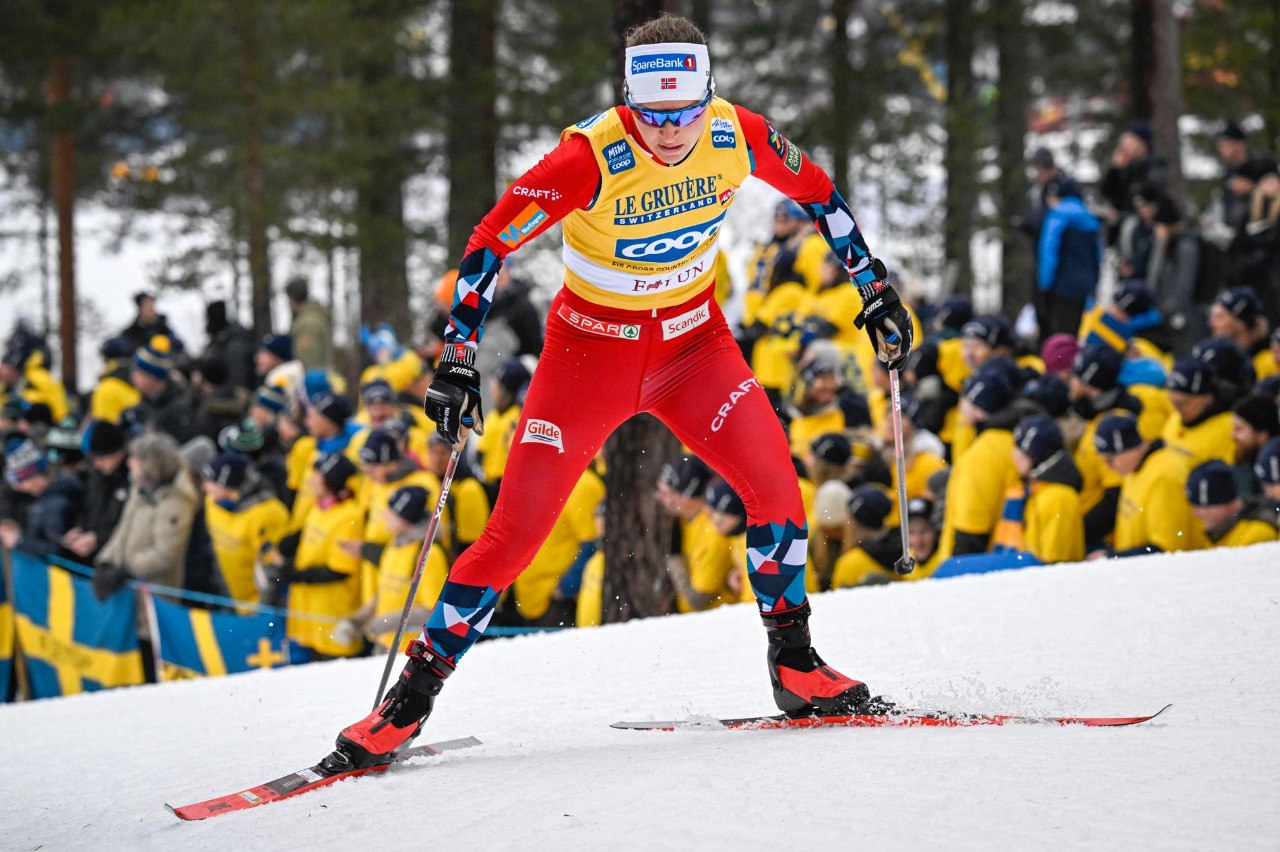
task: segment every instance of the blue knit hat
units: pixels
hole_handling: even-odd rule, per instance
[[[378,378],[366,383],[361,389],[361,399],[367,405],[377,402],[389,403],[394,401],[395,393],[390,383],[386,379]]]
[[[418,525],[426,515],[429,496],[428,491],[424,487],[411,485],[398,488],[391,494],[388,500],[388,508],[407,523],[411,525]]]
[[[351,405],[342,397],[327,392],[311,400],[311,405],[324,417],[339,426],[343,426],[353,413]]]
[[[163,335],[156,335],[144,346],[138,349],[134,355],[134,364],[135,368],[158,379],[166,379],[169,375],[172,365],[172,344],[169,338]]]
[[[850,514],[860,525],[873,529],[881,528],[893,507],[892,502],[880,486],[865,484],[853,489],[849,498],[848,505]]]
[[[1050,417],[1059,417],[1065,415],[1070,408],[1071,403],[1068,384],[1059,376],[1051,373],[1036,377],[1027,383],[1023,388],[1023,396],[1040,406]]]
[[[1217,304],[1221,305],[1235,317],[1248,325],[1253,325],[1262,313],[1263,308],[1257,292],[1250,286],[1241,286],[1226,290],[1217,298]]]
[[[1253,467],[1254,472],[1260,482],[1265,485],[1273,485],[1280,484],[1280,436],[1270,440],[1263,445],[1258,454]]]
[[[1101,454],[1116,454],[1131,450],[1142,444],[1143,440],[1138,430],[1136,418],[1130,415],[1108,414],[1099,423],[1094,438],[1095,449]]]
[[[244,484],[247,478],[249,470],[249,459],[243,454],[236,452],[224,452],[215,456],[204,468],[201,475],[206,482],[211,482],[234,491],[240,489]]]
[[[1250,359],[1232,340],[1222,337],[1212,337],[1199,341],[1193,348],[1190,356],[1208,365],[1217,378],[1243,386],[1252,386],[1256,379],[1256,372]]]
[[[1212,395],[1212,383],[1214,376],[1214,371],[1205,363],[1195,358],[1182,358],[1175,362],[1173,368],[1169,374],[1166,387],[1172,391],[1177,391],[1191,395]]]
[[[278,413],[284,410],[288,403],[288,396],[285,390],[281,387],[263,384],[255,393],[255,403],[272,412]]]
[[[9,484],[15,486],[47,471],[47,459],[31,439],[19,438],[8,443],[5,452],[5,477]]]
[[[1131,318],[1144,314],[1155,306],[1154,296],[1151,290],[1145,282],[1139,279],[1128,279],[1121,285],[1113,300],[1113,304]]]
[[[1190,472],[1185,489],[1186,496],[1191,505],[1201,507],[1220,506],[1238,499],[1238,490],[1231,467],[1219,459],[1213,459],[1197,466]]]
[[[963,385],[963,397],[979,409],[989,414],[1001,411],[1014,401],[1016,391],[1008,376],[1007,366],[996,361],[985,365],[971,375]]]
[[[1065,449],[1065,441],[1060,428],[1053,418],[1044,414],[1035,414],[1023,418],[1016,427],[1013,434],[1015,446],[1029,458],[1034,469]]]
[[[268,333],[263,338],[261,347],[283,361],[293,361],[293,342],[291,336],[287,334]]]
[[[361,462],[367,464],[386,464],[400,460],[402,456],[396,437],[386,430],[378,429],[371,432],[358,453]]]
[[[1103,344],[1095,344],[1082,349],[1077,355],[1072,366],[1072,372],[1082,383],[1103,392],[1110,391],[1117,386],[1124,359],[1123,354],[1110,346]]]
[[[1012,348],[1014,344],[1013,332],[1007,320],[1000,316],[982,316],[974,319],[964,324],[961,330],[961,336],[965,338],[979,340],[994,348]]]

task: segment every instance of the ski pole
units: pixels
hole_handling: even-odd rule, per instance
[[[410,585],[395,638],[388,651],[387,658],[373,706],[375,710],[381,701],[402,639],[430,549],[435,539],[451,485],[459,460],[462,445],[457,445],[453,450],[442,480],[439,498],[432,518],[429,524]]]
[[[891,412],[895,446],[900,527],[902,540],[902,557],[894,563],[895,572],[900,575],[910,574],[915,568],[915,561],[911,556],[909,547],[908,510],[905,481],[905,463],[901,413],[901,401],[898,369],[889,370],[892,398]]]

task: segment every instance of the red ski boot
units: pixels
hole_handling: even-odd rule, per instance
[[[789,715],[841,715],[878,712],[879,701],[872,701],[868,688],[864,683],[848,678],[826,665],[812,647],[808,625],[810,606],[807,600],[802,606],[784,613],[763,615],[769,641],[768,664],[775,702],[781,711]]]
[[[368,716],[343,730],[338,737],[335,750],[321,761],[321,765],[333,774],[391,762],[396,752],[415,738],[433,707],[435,696],[440,692],[444,681],[453,671],[453,665],[430,651],[421,640],[415,640],[408,649],[409,658],[398,680],[387,693],[382,703]]]

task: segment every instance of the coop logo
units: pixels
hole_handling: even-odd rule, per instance
[[[506,245],[513,248],[517,246],[543,222],[547,219],[547,214],[538,206],[536,202],[532,202],[510,223],[499,233],[499,239]]]
[[[579,313],[563,305],[559,308],[558,315],[573,327],[595,334],[629,340],[637,340],[640,335],[640,326],[635,324],[626,324],[602,321]]]
[[[639,239],[616,240],[615,255],[621,259],[651,263],[671,263],[684,259],[700,246],[715,236],[723,223],[724,213],[709,222],[695,225],[667,233]]]
[[[713,148],[734,148],[736,143],[736,134],[732,123],[729,119],[721,118],[712,118],[711,123],[711,136]]]
[[[697,61],[695,56],[690,54],[658,54],[654,55],[633,57],[631,63],[630,74],[639,74],[655,72],[685,71],[692,72],[697,71]]]
[[[682,335],[706,322],[710,317],[709,303],[705,303],[697,308],[681,315],[663,320],[663,340],[669,340]]]
[[[629,145],[624,139],[604,147],[603,151],[610,174],[614,175],[631,168],[635,165],[635,158]]]
[[[527,422],[524,434],[519,443],[532,443],[553,446],[563,455],[564,451],[561,428],[556,425],[547,421],[532,419]]]
[[[752,387],[761,388],[761,384],[756,378],[752,377],[738,384],[735,390],[730,393],[728,401],[720,406],[717,412],[717,416],[713,419],[711,426],[713,432],[718,432],[723,426],[726,420],[738,401],[750,391]]]

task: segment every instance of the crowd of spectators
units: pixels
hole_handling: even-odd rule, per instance
[[[1043,148],[1032,155],[1033,189],[1023,226],[1034,247],[1032,326],[976,313],[965,296],[913,303],[917,348],[902,375],[908,538],[919,568],[905,579],[892,571],[901,549],[887,374],[854,320],[859,304],[856,290],[798,204],[777,205],[772,234],[751,257],[736,339],[788,435],[808,517],[811,590],[926,579],[949,557],[1019,552],[1046,563],[1275,540],[1280,502],[1280,240],[1280,173],[1232,121],[1220,133],[1221,199],[1207,219],[1192,224],[1163,184],[1163,165],[1143,124],[1124,132],[1097,192],[1086,192]],[[189,352],[147,293],[137,294],[137,320],[102,344],[103,372],[84,400],[72,399],[50,371],[46,341],[20,323],[0,356],[0,414],[5,480],[0,496],[0,543],[92,566],[94,592],[105,598],[130,579],[228,597],[244,610],[261,603],[289,609],[287,633],[300,660],[351,656],[389,646],[451,452],[420,407],[436,349],[404,345],[389,326],[361,330],[369,365],[351,389],[336,370],[329,315],[297,279],[287,284],[291,328],[256,339],[218,301],[207,305],[205,352]],[[504,268],[490,322],[506,326],[506,357],[487,366],[485,430],[462,457],[413,607],[419,623],[433,604],[453,560],[478,538],[493,505],[542,344],[541,318],[527,287]],[[655,492],[673,531],[667,566],[674,610],[687,612],[753,598],[746,579],[745,508],[731,488],[687,449],[663,468]],[[499,622],[534,626],[599,624],[602,613],[604,466],[599,459],[583,473],[551,534],[498,608]],[[454,288],[444,277],[432,320],[436,347]],[[1105,257],[1113,257],[1121,282],[1105,300],[1097,290]]]

